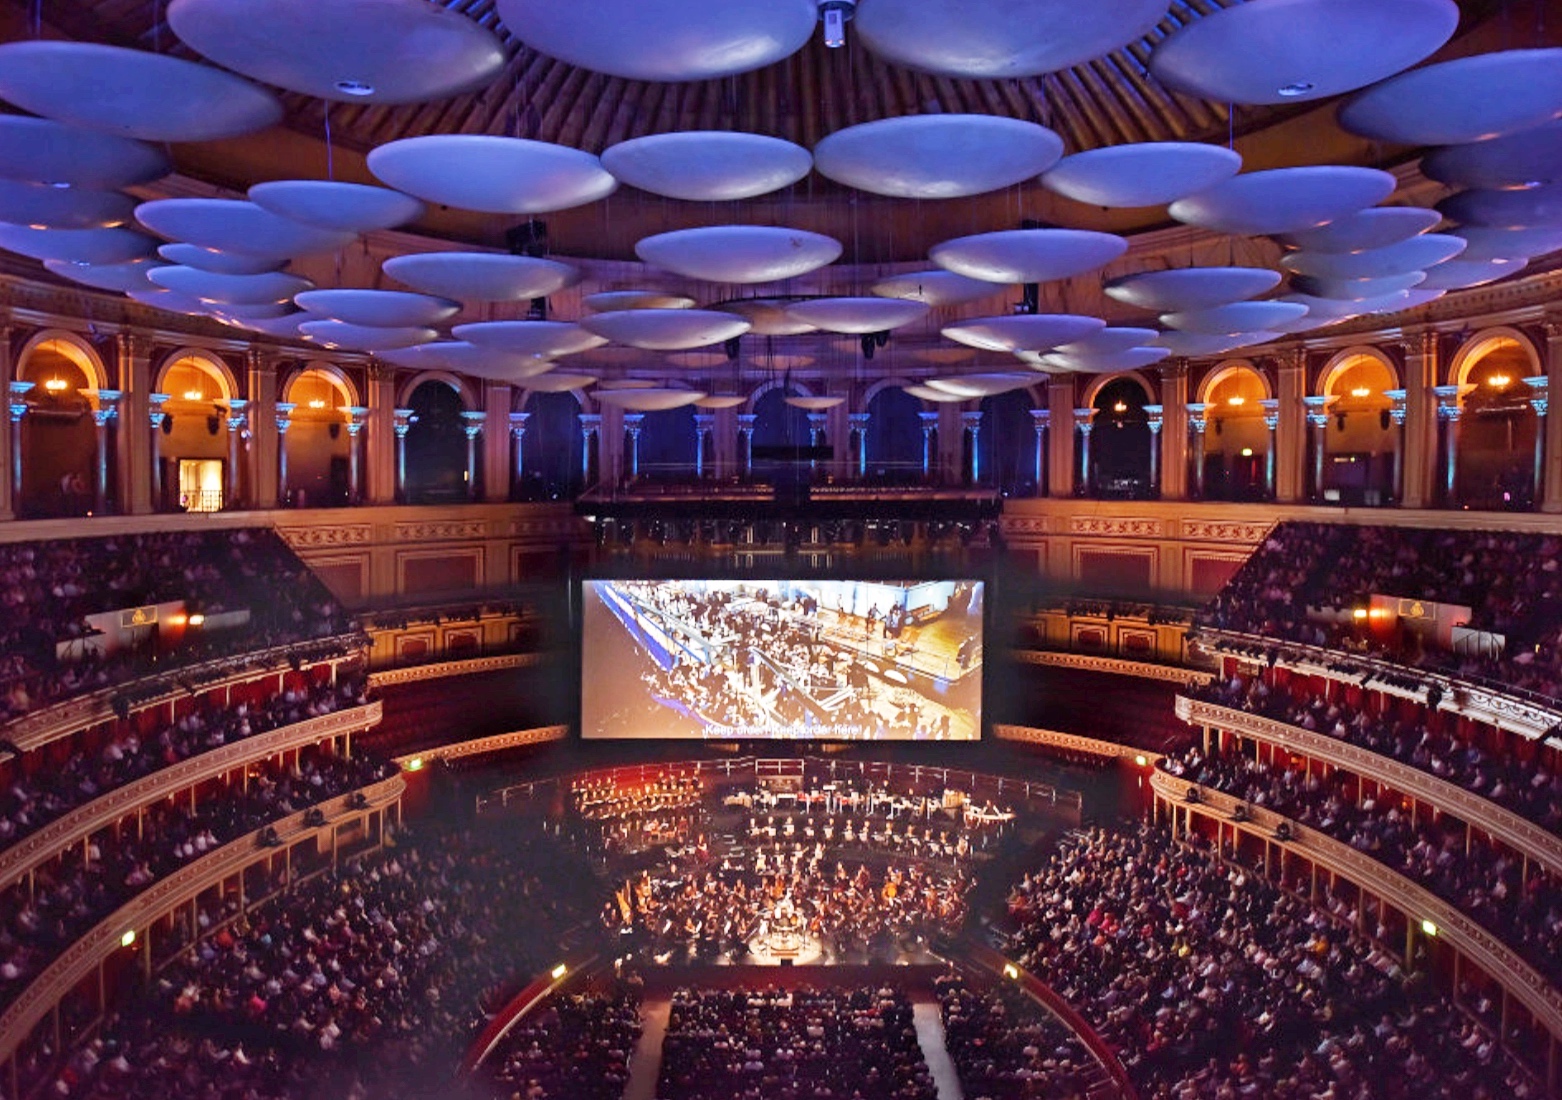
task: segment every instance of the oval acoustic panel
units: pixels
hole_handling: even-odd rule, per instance
[[[973,399],[997,395],[1026,388],[1041,382],[1034,373],[1008,372],[991,372],[929,379],[926,384],[929,388],[952,394],[963,399]]]
[[[1275,169],[1242,174],[1197,194],[1170,204],[1169,213],[1178,221],[1216,231],[1242,235],[1291,233],[1316,227],[1374,205],[1392,193],[1398,183],[1392,174],[1369,168],[1325,165]]]
[[[684,131],[649,135],[614,144],[601,153],[601,164],[621,182],[652,194],[691,201],[731,201],[755,197],[785,188],[806,176],[814,164],[808,150],[791,142],[764,135],[732,131]]]
[[[1469,190],[1452,195],[1437,204],[1437,209],[1452,220],[1471,225],[1496,228],[1531,229],[1562,226],[1562,182],[1523,190]]]
[[[1333,279],[1304,276],[1298,276],[1292,279],[1292,287],[1300,293],[1322,298],[1358,301],[1374,298],[1419,286],[1426,280],[1427,272],[1417,271],[1398,275],[1366,279]]]
[[[1273,330],[1299,320],[1307,314],[1307,307],[1297,303],[1273,301],[1243,301],[1200,310],[1163,314],[1160,319],[1166,325],[1187,332],[1224,336],[1233,336],[1247,332]]]
[[[1094,60],[1152,31],[1168,9],[1168,0],[1096,0],[1083,4],[1065,0],[863,0],[855,14],[854,31],[868,48],[887,61],[926,72],[982,79],[1008,79],[1054,72]]]
[[[840,297],[798,301],[786,309],[789,315],[813,327],[829,332],[858,335],[889,331],[921,320],[929,313],[931,306],[915,300],[874,297]]]
[[[531,379],[523,383],[525,389],[536,392],[556,393],[583,389],[596,383],[596,376],[576,373],[569,374],[549,372]]]
[[[1466,243],[1462,238],[1446,234],[1423,234],[1392,245],[1354,253],[1313,253],[1305,251],[1291,253],[1281,258],[1280,264],[1284,269],[1298,274],[1327,278],[1378,278],[1423,270],[1451,259],[1464,251]]]
[[[244,254],[223,252],[186,243],[178,242],[159,246],[157,250],[159,256],[171,263],[220,274],[237,275],[254,275],[278,269],[286,263],[286,257],[249,256]]]
[[[1339,124],[1350,132],[1378,140],[1413,145],[1446,145],[1486,140],[1534,128],[1562,116],[1562,48],[1512,50],[1474,55],[1427,66],[1392,78],[1356,96],[1339,110]]]
[[[1417,285],[1416,290],[1437,291],[1468,288],[1487,284],[1523,272],[1527,266],[1527,260],[1521,258],[1480,261],[1468,261],[1456,260],[1441,264],[1426,273],[1426,279]]]
[[[1037,369],[1081,373],[1102,373],[1140,369],[1160,362],[1172,354],[1168,348],[1151,346],[1138,346],[1117,351],[1096,353],[1066,351],[1060,348],[1037,357],[1033,364]]]
[[[600,402],[628,410],[644,412],[669,410],[694,404],[705,395],[699,391],[646,387],[612,389],[598,388],[592,395]]]
[[[950,271],[936,269],[893,276],[879,281],[870,288],[871,292],[882,297],[920,301],[935,307],[957,305],[980,300],[1005,291],[1003,285],[970,278]]]
[[[449,299],[409,292],[363,289],[306,290],[293,296],[297,305],[312,313],[353,324],[382,327],[431,326],[447,320],[460,311],[461,303]]]
[[[167,55],[96,43],[37,39],[0,44],[0,97],[28,111],[57,121],[118,136],[157,142],[200,142],[236,137],[270,127],[283,119],[282,105],[272,94],[228,72]]]
[[[1119,302],[1159,313],[1201,309],[1255,297],[1277,286],[1282,278],[1280,273],[1269,269],[1240,267],[1195,267],[1142,273],[1119,278],[1104,284],[1105,295]]]
[[[1022,229],[984,233],[943,242],[931,248],[928,256],[940,267],[971,278],[996,283],[1037,283],[1072,277],[1100,267],[1122,256],[1127,250],[1127,241],[1115,235],[1091,231],[1062,229]]]
[[[219,64],[260,81],[312,97],[349,103],[402,104],[445,98],[486,86],[500,74],[505,61],[504,47],[494,35],[460,12],[421,0],[171,0],[166,15],[170,28],[190,47]]]
[[[213,316],[213,304],[174,290],[154,288],[146,290],[134,289],[127,292],[126,296],[130,299],[144,305],[174,313],[189,316]]]
[[[1191,358],[1200,358],[1220,355],[1242,348],[1267,343],[1281,335],[1273,331],[1251,332],[1234,336],[1172,331],[1161,334],[1157,341],[1157,345],[1165,348],[1175,355]]]
[[[143,202],[136,210],[136,217],[145,227],[171,240],[194,244],[214,250],[269,257],[283,257],[338,250],[356,238],[351,232],[310,227],[276,215],[251,202],[239,200],[192,198],[176,198]]]
[[[783,336],[800,335],[817,331],[815,327],[792,315],[788,308],[792,303],[786,299],[757,299],[743,299],[715,304],[711,308],[733,313],[749,321],[752,334],[768,336]]]
[[[1106,327],[1084,339],[1057,346],[1053,351],[1058,354],[1083,355],[1108,355],[1147,345],[1158,335],[1158,330],[1138,327]]]
[[[137,201],[122,193],[78,188],[59,188],[43,184],[0,179],[0,221],[40,228],[76,229],[118,226],[132,220]]]
[[[396,366],[414,370],[447,370],[495,380],[512,381],[529,378],[549,371],[552,367],[551,361],[478,346],[464,341],[437,341],[383,352],[378,357]]]
[[[1241,155],[1223,147],[1199,143],[1151,142],[1102,147],[1066,157],[1041,178],[1046,188],[1080,202],[1111,208],[1130,208],[1163,205],[1206,189],[1235,175],[1243,165]]]
[[[841,243],[830,237],[806,231],[774,226],[739,225],[703,227],[662,233],[641,239],[635,246],[636,253],[644,262],[685,277],[725,283],[758,283],[783,280],[803,275],[832,263],[843,251]]]
[[[1459,259],[1470,262],[1522,259],[1543,255],[1562,249],[1562,226],[1532,229],[1507,229],[1470,226],[1455,230],[1453,234],[1466,240],[1468,246]]]
[[[157,242],[152,238],[124,227],[79,229],[36,229],[26,226],[0,223],[0,248],[39,260],[57,260],[88,264],[115,264],[150,256]]]
[[[223,304],[254,304],[286,302],[301,292],[309,291],[314,285],[310,280],[278,272],[249,275],[224,275],[189,267],[171,265],[157,268],[148,277],[156,285],[211,302]]]
[[[112,189],[150,182],[168,174],[172,163],[159,149],[144,143],[46,119],[0,114],[0,178],[58,186]]]
[[[457,325],[451,332],[459,340],[518,354],[547,358],[570,355],[606,344],[608,340],[571,322],[537,321],[497,321]]]
[[[424,206],[418,200],[389,189],[365,185],[315,180],[280,180],[253,185],[248,192],[249,199],[266,210],[304,225],[326,229],[350,231],[355,233],[396,227],[415,220],[423,214]]]
[[[718,410],[738,407],[746,403],[747,398],[740,395],[707,395],[698,399],[693,403],[699,408],[711,410]]]
[[[367,155],[369,171],[392,188],[432,203],[485,213],[508,214],[536,214],[568,209],[606,198],[619,184],[594,155],[564,145],[492,135],[436,134],[401,139],[379,146]]]
[[[1433,53],[1453,36],[1459,21],[1459,6],[1452,0],[1267,0],[1224,8],[1185,23],[1155,46],[1150,71],[1164,84],[1183,93],[1221,103],[1278,104],[1320,99],[1361,88],[1403,71]]]
[[[837,407],[845,403],[846,397],[837,395],[817,396],[794,395],[783,397],[784,403],[792,407],[814,412],[820,412]]]
[[[957,394],[924,385],[912,385],[902,387],[903,392],[926,402],[935,403],[960,403],[970,399]]]
[[[617,291],[604,291],[586,295],[582,300],[586,308],[594,312],[606,312],[635,309],[692,309],[696,303],[693,298],[657,291],[643,290],[621,290]]]
[[[540,258],[493,253],[461,252],[437,252],[412,254],[389,258],[381,265],[384,272],[396,280],[421,292],[460,301],[523,301],[547,296],[575,283],[579,277],[578,269],[562,262]]]
[[[1438,212],[1420,207],[1373,207],[1350,214],[1317,228],[1283,235],[1279,238],[1282,243],[1294,248],[1321,253],[1349,253],[1381,248],[1407,240],[1434,228],[1443,218]]]
[[[78,263],[52,259],[43,261],[44,267],[53,274],[87,286],[124,293],[133,290],[152,290],[157,288],[147,277],[148,272],[160,264],[150,257],[118,263],[105,264]]]
[[[1562,181],[1562,119],[1512,135],[1479,142],[1447,146],[1433,151],[1422,158],[1421,169],[1425,175],[1440,182],[1462,187],[1497,189],[1525,188]]]
[[[302,321],[297,328],[304,338],[330,348],[346,348],[365,351],[377,351],[404,347],[434,341],[439,335],[434,329],[423,327],[388,327],[355,325],[335,320]]]
[[[889,118],[857,125],[831,133],[814,147],[814,163],[820,173],[836,182],[875,194],[901,198],[942,199],[965,197],[1003,189],[1036,177],[1058,161],[1064,144],[1056,133],[1038,124],[1002,116],[959,114],[924,114]]]
[[[226,322],[250,331],[260,332],[278,339],[299,339],[298,325],[302,322],[315,319],[305,311],[298,311],[273,319],[246,319],[234,318]]]
[[[648,350],[676,350],[703,347],[724,342],[750,331],[749,323],[742,318],[723,311],[688,309],[633,309],[594,314],[581,320],[580,327],[614,342]]]
[[[1048,351],[1059,345],[1079,341],[1102,330],[1106,324],[1098,318],[1077,315],[1015,314],[967,320],[944,328],[941,334],[946,338],[979,350],[998,351]]]

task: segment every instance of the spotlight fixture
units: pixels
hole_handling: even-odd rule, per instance
[[[1286,98],[1296,98],[1306,95],[1314,89],[1315,85],[1312,81],[1299,80],[1277,88],[1277,94]]]
[[[335,89],[345,95],[356,97],[365,97],[373,95],[376,89],[374,85],[361,81],[350,79],[343,79],[335,82]]]
[[[819,6],[820,18],[824,26],[824,40],[827,47],[832,49],[844,47],[846,43],[845,25],[853,18],[857,0],[822,0]]]

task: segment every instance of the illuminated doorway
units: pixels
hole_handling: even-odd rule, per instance
[[[181,509],[187,512],[217,512],[223,507],[224,461],[213,459],[180,459],[178,468],[179,476],[179,504]]]

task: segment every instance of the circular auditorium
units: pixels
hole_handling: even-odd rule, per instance
[[[1548,415],[1562,378],[1562,2],[1537,0],[3,0],[0,13],[0,833],[0,1100],[1556,1100],[1562,1096],[1562,418]]]

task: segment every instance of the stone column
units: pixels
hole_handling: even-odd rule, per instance
[[[247,407],[249,403],[247,399],[231,398],[226,401],[228,408],[226,423],[228,435],[228,454],[223,509],[230,510],[240,507],[242,490],[241,459],[244,452],[242,434],[246,430],[248,422]]]
[[[1160,434],[1160,494],[1163,499],[1177,500],[1186,498],[1188,491],[1188,429],[1187,412],[1188,390],[1188,369],[1186,359],[1179,358],[1160,368],[1160,406],[1164,411],[1164,427]]]
[[[1071,375],[1055,375],[1048,380],[1048,402],[1052,423],[1058,430],[1050,432],[1049,479],[1048,495],[1057,498],[1073,497],[1075,490],[1075,448],[1074,397],[1075,385]]]
[[[116,420],[123,392],[118,390],[82,391],[96,397],[96,407],[91,411],[95,427],[95,454],[94,515],[109,515],[111,501],[110,452],[109,426]]]
[[[695,476],[700,479],[704,479],[712,468],[712,458],[708,453],[707,440],[712,436],[716,419],[715,413],[696,413],[694,417],[694,426],[696,437]]]
[[[8,464],[7,475],[0,479],[0,521],[12,519],[16,511],[15,462],[13,452],[19,437],[19,418],[15,423],[9,414],[0,418],[0,453]],[[9,310],[0,306],[0,393],[6,394],[10,402],[14,404],[16,400],[12,393],[13,375],[11,332],[9,324]]]
[[[467,441],[467,451],[465,475],[466,481],[466,493],[468,501],[477,501],[478,497],[478,487],[480,478],[479,455],[479,441],[488,415],[482,411],[463,411],[461,414],[463,431]]]
[[[291,413],[296,407],[296,403],[283,402],[276,404],[274,421],[277,434],[277,506],[285,508],[291,506],[289,491],[288,464],[286,437],[291,424]]]
[[[10,472],[6,480],[7,484],[8,511],[13,514],[21,509],[23,490],[23,454],[21,425],[28,408],[25,398],[27,393],[34,388],[35,382],[8,381],[8,414]]]
[[[1312,458],[1309,491],[1310,498],[1315,501],[1322,501],[1324,492],[1325,464],[1327,443],[1326,436],[1329,419],[1328,406],[1333,402],[1333,397],[1309,395],[1303,398],[1306,411],[1306,422],[1310,429]]]
[[[363,465],[362,451],[363,445],[362,434],[371,412],[367,406],[353,406],[345,409],[349,417],[346,426],[349,436],[349,471],[348,486],[349,504],[356,505],[364,501],[363,481],[362,477]]]
[[[1205,434],[1207,427],[1207,404],[1199,402],[1185,404],[1189,432],[1191,437],[1188,444],[1188,456],[1192,464],[1192,494],[1195,499],[1203,499],[1205,492]]]
[[[1436,402],[1436,415],[1441,428],[1444,460],[1440,473],[1440,482],[1444,507],[1458,508],[1457,483],[1459,433],[1458,425],[1462,413],[1459,398],[1464,388],[1457,385],[1434,386],[1432,392]]]
[[[600,458],[596,450],[601,436],[602,414],[579,413],[577,417],[581,427],[583,448],[581,475],[583,488],[589,488],[593,457],[598,457],[599,479],[601,474]]]
[[[1406,411],[1403,469],[1403,507],[1424,508],[1431,504],[1436,494],[1438,436],[1440,428],[1434,389],[1441,374],[1440,349],[1436,332],[1428,329],[1407,334],[1405,371]]]
[[[627,480],[635,480],[640,474],[639,452],[640,439],[643,428],[644,412],[630,412],[623,415],[623,429],[628,438],[628,450],[624,458],[623,477]]]
[[[1541,494],[1538,504],[1540,510],[1548,512],[1562,512],[1562,416],[1553,419],[1548,416],[1546,422],[1545,455]],[[1562,409],[1562,317],[1552,317],[1543,325],[1546,342],[1546,373],[1548,380],[1548,403],[1558,403]]]
[[[1396,505],[1402,504],[1404,497],[1404,455],[1406,443],[1406,403],[1407,391],[1403,389],[1384,390],[1384,395],[1392,402],[1390,413],[1392,424],[1394,425],[1392,470],[1389,490]]]
[[[275,355],[258,348],[251,348],[248,358],[248,393],[251,413],[243,439],[248,443],[249,505],[256,508],[271,508],[285,505],[284,493],[278,477],[282,469],[282,455],[284,440],[272,411],[279,397]]]
[[[1264,399],[1259,402],[1264,411],[1264,420],[1267,431],[1267,447],[1265,467],[1265,491],[1266,499],[1275,499],[1277,492],[1277,468],[1278,428],[1280,420],[1280,401],[1276,399]]]
[[[752,476],[753,471],[752,450],[752,440],[756,418],[756,414],[738,414],[736,418],[737,452],[738,471],[740,478],[746,479]]]
[[[511,388],[507,385],[490,382],[483,387],[485,423],[483,427],[482,466],[483,499],[492,502],[500,502],[509,499],[511,461],[510,410],[512,406]]]
[[[939,425],[940,414],[936,411],[930,412],[925,411],[918,413],[922,436],[922,456],[921,463],[922,475],[925,480],[931,480],[935,477],[936,455],[933,436]]]
[[[852,431],[857,434],[857,442],[852,455],[853,475],[857,480],[865,480],[867,467],[866,438],[871,415],[866,412],[848,414],[848,441]]]
[[[1091,466],[1091,439],[1093,431],[1093,419],[1097,411],[1093,408],[1075,408],[1074,413],[1074,423],[1080,434],[1080,455],[1079,494],[1087,497],[1094,496],[1094,490]]]
[[[163,407],[172,395],[157,393],[148,394],[148,403],[150,478],[150,508],[154,513],[165,509],[165,490],[162,473],[162,463],[161,442],[166,414]]]
[[[418,419],[412,409],[393,409],[393,428],[395,436],[395,497],[398,502],[407,503],[406,438],[410,428]]]
[[[981,484],[982,473],[980,459],[980,434],[983,414],[978,410],[961,413],[962,429],[965,436],[969,438],[970,448],[969,480],[972,485]]]
[[[1306,498],[1306,460],[1307,438],[1305,415],[1305,398],[1306,388],[1305,353],[1298,347],[1281,358],[1278,371],[1277,406],[1278,420],[1273,437],[1273,445],[1276,449],[1275,498],[1281,502],[1294,503]]]
[[[528,422],[532,414],[524,412],[513,412],[508,415],[510,437],[512,441],[513,451],[512,479],[513,485],[517,490],[524,482],[525,473],[524,454],[524,442]]]
[[[1158,404],[1143,406],[1147,419],[1147,425],[1151,433],[1149,485],[1149,491],[1152,499],[1158,498],[1161,494],[1161,437],[1164,424],[1164,406]]]
[[[1034,496],[1041,497],[1046,495],[1046,458],[1047,436],[1050,418],[1050,410],[1030,409],[1035,436],[1034,475]]]
[[[395,388],[394,370],[378,362],[371,362],[367,368],[368,390],[368,423],[363,445],[363,471],[367,479],[365,498],[370,504],[390,504],[397,500],[400,484],[398,465],[399,442],[396,431]]]
[[[131,514],[147,514],[153,510],[153,449],[147,446],[155,440],[137,428],[119,432],[118,477],[118,494],[122,510]],[[143,424],[151,413],[149,342],[139,334],[122,330],[116,340],[119,365],[119,379],[124,396],[120,409],[125,424],[136,425]]]
[[[806,413],[809,429],[809,447],[818,447],[824,445],[828,438],[827,431],[829,419],[829,413],[816,411]],[[818,459],[810,459],[810,472],[816,474],[818,470]]]
[[[1549,401],[1549,379],[1544,375],[1523,378],[1524,383],[1530,391],[1529,401],[1537,416],[1535,441],[1533,452],[1533,510],[1540,510],[1544,486],[1545,460],[1545,449]]]

